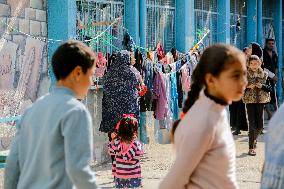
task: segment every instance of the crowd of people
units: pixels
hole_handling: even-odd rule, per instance
[[[232,127],[235,131],[232,133],[235,135],[241,134],[241,130],[249,130],[249,150],[248,154],[255,157],[256,153],[255,150],[258,136],[263,133],[264,123],[264,109],[267,114],[267,119],[270,120],[273,112],[277,110],[276,82],[278,81],[278,58],[276,53],[274,50],[275,43],[274,39],[266,39],[265,46],[263,50],[260,45],[254,42],[249,45],[250,46],[243,49],[247,60],[247,75],[248,83],[247,88],[243,97],[240,101],[234,102],[230,105],[230,123]]]
[[[230,127],[235,127],[235,135],[245,127],[249,127],[249,149],[248,154],[254,156],[257,143],[257,138],[263,129],[263,115],[264,109],[268,111],[268,115],[271,119],[267,135],[266,157],[261,187],[265,189],[272,188],[283,188],[284,162],[282,158],[284,154],[283,141],[284,133],[283,104],[272,118],[272,111],[277,110],[277,101],[275,87],[278,72],[277,61],[277,55],[274,50],[274,39],[266,39],[266,48],[262,51],[256,43],[251,43],[243,52],[233,46],[222,44],[212,45],[204,50],[192,74],[190,90],[184,104],[180,119],[175,122],[172,128],[172,142],[175,147],[176,157],[174,163],[166,176],[160,184],[161,189],[203,188],[234,189],[238,188],[236,176],[236,154],[234,141]],[[95,175],[90,166],[93,153],[93,134],[91,117],[87,109],[79,100],[85,97],[92,82],[92,77],[95,73],[96,55],[89,47],[77,41],[68,41],[60,46],[53,55],[52,62],[52,67],[57,80],[56,87],[50,92],[36,101],[23,115],[21,121],[17,124],[18,129],[6,163],[5,174],[5,189],[71,188],[90,189],[99,188],[96,182]],[[143,148],[138,139],[138,132],[139,122],[134,113],[125,112],[114,128],[105,127],[109,133],[109,140],[108,151],[112,158],[112,172],[116,188],[143,188],[142,183],[140,158],[143,154]],[[138,86],[140,82],[140,76],[132,72],[131,78]],[[231,104],[231,126],[227,117],[226,107]],[[131,93],[135,89],[136,85],[129,85]],[[237,118],[233,116],[237,112],[242,112]],[[239,120],[246,125],[238,124]]]

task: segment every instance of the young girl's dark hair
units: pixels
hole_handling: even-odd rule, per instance
[[[188,97],[184,104],[184,106],[182,110],[184,114],[190,109],[198,98],[199,94],[202,89],[207,87],[205,81],[205,75],[209,73],[216,77],[218,77],[222,71],[223,71],[229,67],[227,66],[235,62],[240,62],[244,61],[245,63],[245,58],[243,52],[236,48],[230,45],[222,44],[217,44],[209,47],[204,51],[202,55],[198,64],[193,72],[192,77],[191,89],[188,93]],[[179,118],[173,125],[171,132],[171,136],[172,142],[174,137],[174,133],[180,121]]]
[[[118,130],[117,137],[121,139],[121,141],[125,142],[129,142],[133,140],[136,136],[138,131],[138,123],[137,119],[131,116],[127,117],[125,117],[121,119],[120,124]]]

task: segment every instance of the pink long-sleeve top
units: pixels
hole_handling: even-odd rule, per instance
[[[167,175],[160,185],[160,189],[230,189],[234,189],[238,188],[236,179],[235,158],[236,154],[234,141],[231,132],[226,113],[225,107],[208,98],[202,90],[198,99],[192,107],[186,114],[184,118],[177,127],[174,138],[176,153],[176,159],[172,167]]]
[[[130,144],[127,144],[118,139],[116,139],[108,144],[108,151],[110,155],[114,155],[115,157],[113,163],[112,170],[112,174],[117,178],[127,179],[136,178],[140,178],[141,176],[141,172],[140,157],[143,153],[143,151],[141,143],[137,140],[132,141]]]

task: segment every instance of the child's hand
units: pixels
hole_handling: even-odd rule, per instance
[[[261,83],[257,83],[256,86],[256,87],[260,89],[261,87],[262,89],[262,84]]]
[[[117,134],[116,132],[112,132],[111,134],[111,138],[114,139],[116,138]]]

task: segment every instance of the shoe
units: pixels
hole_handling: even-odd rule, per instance
[[[254,149],[249,149],[248,155],[252,156],[256,156],[256,153]]]
[[[238,135],[242,133],[238,130],[236,130],[231,134],[236,135]]]

